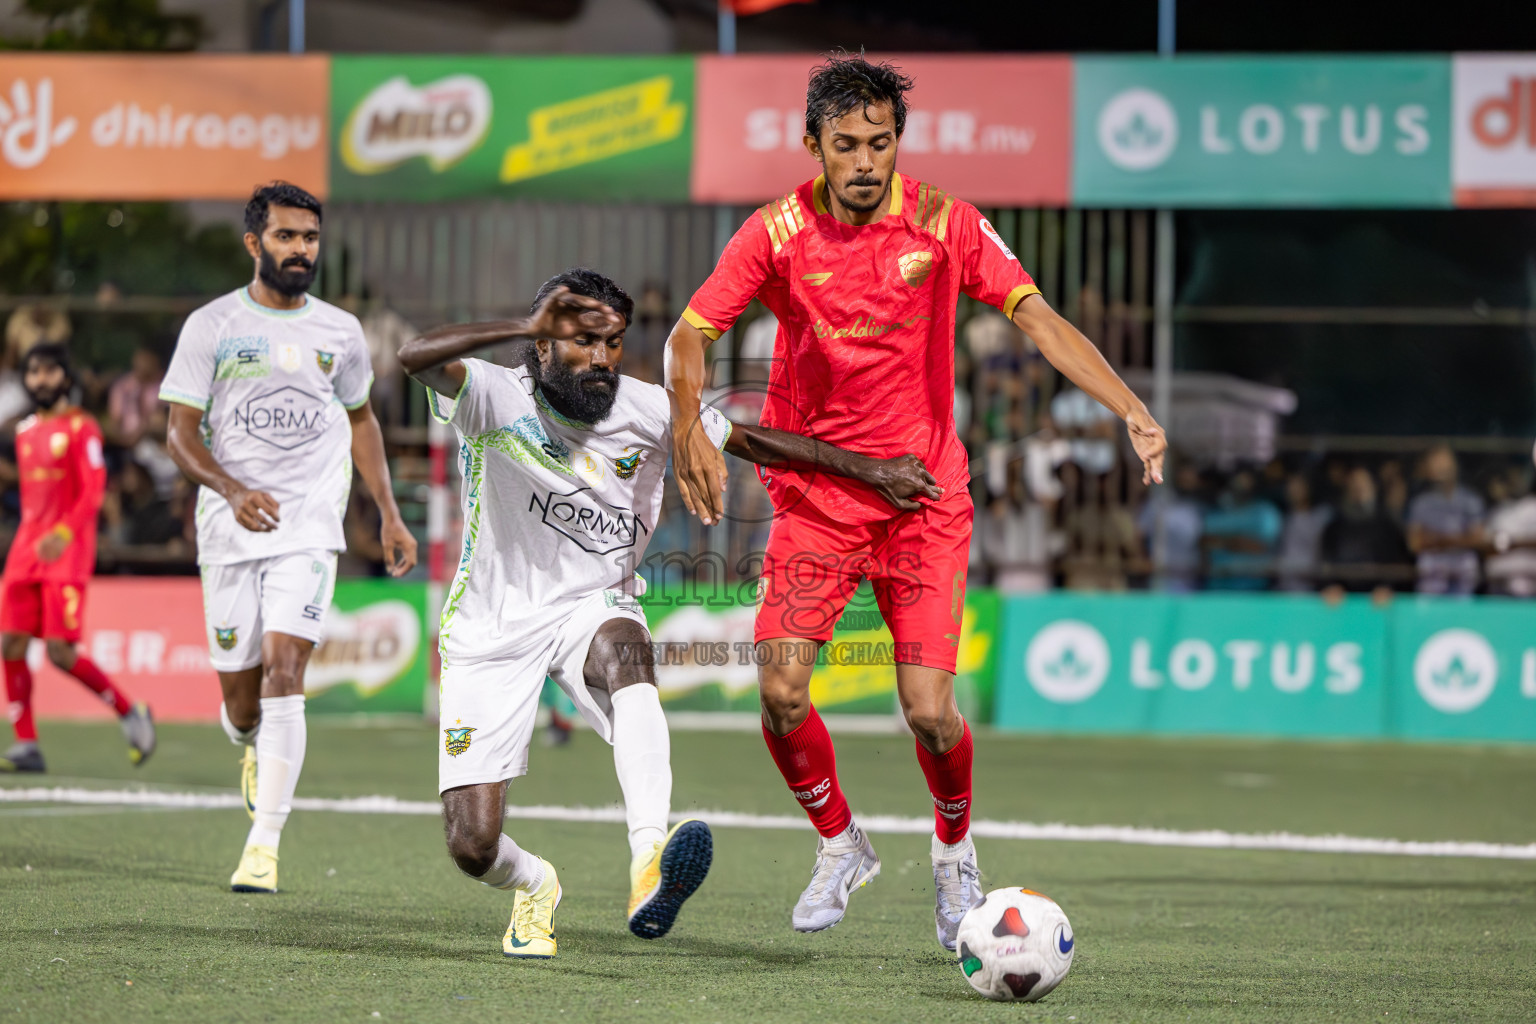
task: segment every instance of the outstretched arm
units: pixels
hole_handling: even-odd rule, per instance
[[[1020,301],[1013,314],[1013,322],[1034,340],[1047,360],[1082,390],[1122,418],[1126,423],[1133,446],[1144,465],[1144,483],[1162,483],[1162,466],[1166,443],[1164,432],[1141,401],[1107,363],[1096,347],[1069,322],[1058,314],[1039,294],[1030,294]]]
[[[410,570],[417,562],[417,542],[404,523],[394,496],[380,426],[369,403],[348,411],[352,433],[352,459],[381,513],[382,523],[380,537],[390,575],[400,577]]]
[[[623,318],[604,303],[586,296],[577,295],[562,287],[551,292],[533,313],[526,317],[499,321],[449,325],[435,329],[405,344],[397,354],[406,372],[426,386],[450,398],[458,396],[466,377],[462,358],[485,347],[520,338],[568,339],[607,326],[623,327]]]
[[[813,469],[858,480],[870,486],[895,507],[904,511],[919,510],[923,506],[912,498],[919,495],[936,501],[944,492],[919,458],[910,454],[888,459],[861,455],[811,437],[734,421],[724,450],[747,461],[766,466]]]

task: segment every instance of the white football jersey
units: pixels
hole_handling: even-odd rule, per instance
[[[277,530],[257,533],[238,525],[227,502],[210,488],[200,488],[196,515],[200,565],[223,565],[310,550],[345,550],[343,519],[352,481],[351,432],[347,411],[367,403],[372,380],[371,364],[359,322],[353,315],[311,296],[295,311],[276,310],[257,304],[244,287],[195,310],[185,322],[160,392],[160,399],[204,410],[203,435],[219,465],[247,487],[269,492],[280,505]]]
[[[508,368],[476,359],[465,359],[466,380],[456,400],[428,391],[433,416],[457,428],[462,477],[463,543],[460,565],[448,588],[441,624],[441,653],[446,661],[510,655],[546,643],[550,634],[585,596],[624,585],[636,572],[661,512],[664,476],[672,444],[670,400],[664,388],[623,376],[610,415],[594,426],[569,420],[549,406],[525,367]],[[724,447],[731,425],[716,409],[701,408],[704,430],[717,447]]]

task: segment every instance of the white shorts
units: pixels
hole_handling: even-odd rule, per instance
[[[319,643],[323,636],[324,621],[334,593],[337,558],[335,551],[308,551],[227,565],[202,566],[202,583],[210,656],[215,671],[238,672],[261,664],[261,638],[267,632],[288,634]]]
[[[529,751],[544,682],[548,676],[567,693],[581,715],[605,741],[612,743],[611,702],[608,693],[587,687],[583,670],[594,634],[611,619],[630,618],[646,628],[646,619],[639,603],[614,591],[601,591],[582,600],[560,626],[516,656],[447,660],[442,665],[439,706],[442,741],[439,756],[439,792],[468,785],[502,782],[527,773]]]

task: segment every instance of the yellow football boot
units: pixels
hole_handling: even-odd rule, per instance
[[[254,745],[246,745],[240,763],[241,775],[240,784],[241,792],[248,815],[253,821],[255,816],[257,787],[257,765]]]
[[[537,959],[547,959],[556,956],[557,947],[553,923],[554,913],[562,897],[562,891],[554,866],[541,858],[545,872],[544,882],[533,894],[515,889],[513,912],[503,942],[503,952],[506,957]]]
[[[230,887],[233,892],[272,893],[277,892],[277,873],[278,851],[272,847],[257,845],[249,845],[244,849],[239,865],[231,878]]]
[[[670,930],[682,905],[698,888],[706,876],[712,863],[712,834],[706,823],[697,819],[688,819],[675,826],[662,842],[656,843],[650,853],[637,856],[631,866],[632,889],[627,913],[630,932],[638,937],[646,939],[660,938]]]

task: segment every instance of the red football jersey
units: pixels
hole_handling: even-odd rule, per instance
[[[919,456],[949,495],[968,485],[967,457],[953,423],[955,311],[960,292],[1000,308],[1010,319],[1019,301],[1040,290],[978,209],[934,187],[899,175],[894,176],[888,213],[878,222],[863,226],[844,225],[826,210],[821,176],[757,211],[735,234],[711,276],[695,294],[682,317],[714,340],[731,327],[754,296],[760,299],[780,322],[761,425],[811,436],[863,454],[887,458],[908,453]],[[822,473],[776,469],[763,474],[776,507],[785,508],[802,493],[833,520],[863,524],[893,516],[898,512],[867,485]]]
[[[19,425],[16,438],[20,484],[22,519],[6,562],[4,577],[7,582],[48,581],[82,584],[92,576],[96,555],[97,515],[102,502],[106,480],[100,429],[94,419],[76,408],[59,416],[30,416]],[[62,527],[70,541],[59,560],[46,564],[38,559],[34,548],[42,537]]]

